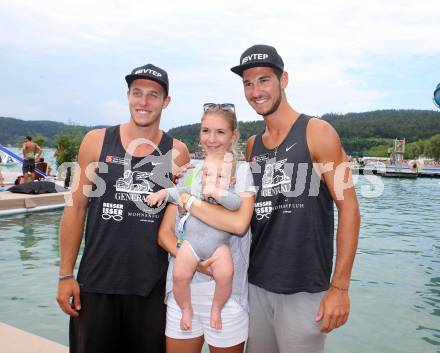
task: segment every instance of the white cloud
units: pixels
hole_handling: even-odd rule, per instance
[[[98,116],[106,120],[105,125],[115,125],[126,121],[129,116],[129,110],[127,102],[111,101],[100,102],[97,106],[97,112]]]
[[[253,43],[273,44],[283,57],[291,79],[287,93],[295,108],[314,114],[336,111],[340,112],[379,109],[382,101],[401,88],[390,84],[386,90],[378,88],[375,81],[380,72],[377,66],[389,58],[410,62],[413,56],[440,56],[440,42],[435,39],[440,31],[440,6],[437,0],[412,1],[398,0],[385,2],[377,0],[361,3],[357,1],[279,1],[270,3],[261,1],[172,1],[151,3],[138,0],[127,2],[121,0],[97,1],[78,0],[74,2],[47,0],[37,2],[29,0],[16,1],[1,0],[0,22],[5,24],[0,31],[0,48],[5,48],[16,60],[0,59],[7,71],[20,70],[20,60],[31,66],[51,66],[51,60],[63,60],[67,66],[80,65],[67,87],[78,86],[75,90],[75,101],[87,101],[82,112],[76,107],[77,121],[88,120],[92,112],[97,125],[119,120],[128,116],[127,102],[118,100],[125,89],[123,75],[133,67],[152,62],[167,69],[170,75],[172,103],[165,113],[162,121],[165,128],[199,121],[203,101],[234,101],[243,120],[255,119],[256,115],[247,105],[243,97],[240,79],[229,71],[230,67],[238,63],[240,53]],[[50,115],[52,97],[38,96],[38,113]],[[94,81],[92,93],[86,89],[90,75]],[[61,105],[67,92],[62,92],[57,105]],[[405,79],[406,72],[396,72],[400,80]],[[97,88],[101,82],[107,86],[101,93]],[[15,112],[6,102],[4,110]],[[47,77],[47,85],[53,85],[51,78]],[[440,75],[438,66],[431,71]],[[116,76],[110,85],[110,75]],[[81,80],[81,69],[86,77]]]
[[[27,95],[19,97],[15,97],[8,95],[4,95],[0,97],[0,107],[2,107],[0,111],[0,116],[5,117],[9,117],[26,120],[39,120],[48,119],[46,116],[47,111],[43,104],[36,104],[31,97]]]

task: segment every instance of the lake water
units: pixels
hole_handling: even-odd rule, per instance
[[[440,186],[439,179],[402,180],[394,179],[383,179],[383,193],[376,198],[361,191],[361,187],[371,185],[361,176],[357,182],[362,218],[362,225],[359,246],[353,272],[350,292],[352,301],[351,316],[347,325],[329,334],[325,352],[336,353],[398,353],[440,353]],[[0,320],[9,324],[65,344],[68,342],[68,318],[59,310],[55,301],[58,267],[58,245],[57,236],[61,211],[49,212],[0,218]]]

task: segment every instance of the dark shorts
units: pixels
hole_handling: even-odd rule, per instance
[[[70,318],[69,338],[70,342],[70,353],[165,353],[165,338],[166,306],[164,302],[164,296],[165,288],[162,282],[148,296],[84,293],[80,295],[82,309],[78,318]]]
[[[35,159],[28,159],[23,161],[23,165],[22,168],[23,174],[30,172],[33,172],[35,169]]]

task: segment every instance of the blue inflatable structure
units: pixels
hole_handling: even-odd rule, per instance
[[[0,151],[1,151],[10,156],[21,163],[22,165],[24,161],[20,156],[19,156],[5,147],[1,145],[0,146]],[[35,172],[39,174],[44,177],[45,177],[49,176],[42,171],[36,168],[35,167]]]
[[[440,83],[439,83],[434,91],[433,98],[433,100],[435,104],[439,109],[440,107]]]

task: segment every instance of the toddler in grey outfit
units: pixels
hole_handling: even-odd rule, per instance
[[[188,186],[164,189],[152,194],[147,197],[147,204],[151,206],[156,205],[160,206],[167,198],[171,202],[181,206],[189,212],[182,217],[180,227],[184,233],[184,240],[177,254],[173,274],[173,286],[174,296],[182,312],[181,330],[191,330],[192,310],[190,294],[190,283],[199,262],[212,256],[217,256],[216,261],[211,265],[214,279],[216,284],[211,312],[211,327],[221,330],[221,310],[231,294],[233,273],[233,263],[229,245],[231,234],[211,227],[189,213],[191,205],[195,198],[218,204],[232,211],[241,208],[241,197],[233,191],[235,162],[231,153],[210,155],[206,157],[201,172],[195,178],[192,184]]]
[[[197,218],[188,213],[188,217],[185,221],[184,226],[184,240],[188,242],[194,252],[194,255],[198,261],[207,259],[212,256],[216,249],[223,244],[228,245],[231,234],[227,232],[211,227]],[[211,203],[218,204],[232,211],[239,209],[241,205],[241,197],[236,193],[233,187],[226,190],[222,190],[222,194],[218,201],[211,197],[206,200]],[[168,201],[179,205],[179,197],[184,194],[190,194],[199,199],[203,199],[201,184],[197,182],[198,177],[193,187],[189,186],[173,188],[167,189],[168,195]]]

